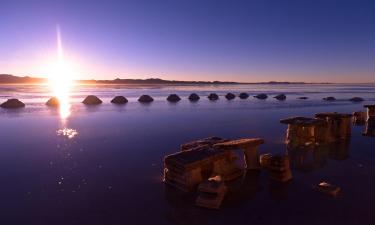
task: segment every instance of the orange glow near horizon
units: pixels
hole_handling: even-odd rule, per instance
[[[59,28],[57,28],[57,62],[47,67],[48,73],[48,77],[49,87],[54,96],[58,99],[60,104],[59,109],[61,119],[65,119],[70,116],[71,111],[70,96],[71,89],[74,83],[74,75],[72,67],[65,61],[63,51],[61,36]]]

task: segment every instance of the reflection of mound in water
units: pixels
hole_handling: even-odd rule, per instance
[[[326,165],[329,158],[340,161],[348,158],[349,154],[350,140],[342,140],[328,145],[320,146],[312,146],[309,148],[293,148],[287,147],[287,151],[293,169],[296,169],[303,172],[311,172],[318,169],[322,168]]]
[[[250,200],[255,197],[258,192],[262,190],[261,184],[260,183],[260,179],[261,171],[259,170],[248,170],[246,172],[242,178],[227,182],[228,190],[227,196],[226,197],[223,203],[223,206],[233,207],[237,207],[242,204],[245,204]]]
[[[287,148],[287,153],[288,153],[292,168],[304,172],[310,172],[318,169],[323,167],[326,163],[327,160],[329,156],[329,149],[325,147],[320,147],[318,148],[302,148],[304,149],[296,148]]]
[[[271,180],[269,182],[269,191],[271,198],[277,201],[281,201],[287,199],[288,197],[288,190],[292,182],[293,181],[283,182],[279,182]]]
[[[165,197],[169,206],[168,211],[164,213],[166,220],[171,224],[207,224],[213,216],[215,216],[218,212],[214,210],[207,210],[203,208],[196,207],[194,204],[196,197],[196,193],[188,193],[182,192],[170,186],[166,185],[164,187],[165,193]]]

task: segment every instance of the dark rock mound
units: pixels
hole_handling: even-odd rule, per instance
[[[240,99],[247,99],[249,96],[249,94],[245,93],[240,93],[239,96]]]
[[[143,95],[139,97],[138,101],[142,103],[149,103],[153,101],[154,100],[151,96],[147,95]]]
[[[324,101],[334,101],[337,99],[334,97],[330,97],[332,96],[323,98]]]
[[[211,93],[210,95],[209,93],[208,99],[212,101],[215,101],[219,99],[219,96],[215,93]]]
[[[102,99],[101,101],[97,96],[93,95],[90,95],[88,96],[84,99],[82,103],[84,103],[86,105],[97,105],[102,103]]]
[[[236,96],[232,93],[227,93],[225,96],[225,97],[227,100],[231,100],[235,98]]]
[[[284,94],[280,94],[276,96],[273,98],[277,98],[276,99],[281,101],[286,99],[286,95]]]
[[[189,96],[189,100],[192,101],[197,101],[201,98],[195,93],[193,93]]]
[[[299,97],[298,99],[304,100],[308,99],[308,97]]]
[[[0,107],[5,108],[20,108],[25,107],[25,104],[17,99],[8,99],[8,100],[0,105]]]
[[[125,104],[129,101],[123,96],[115,96],[111,101],[111,103],[118,104]]]
[[[350,101],[355,102],[360,102],[364,101],[364,99],[360,97],[354,97],[350,99]]]
[[[176,94],[172,94],[167,97],[167,101],[172,102],[177,102],[181,100],[181,98]]]
[[[59,107],[60,103],[57,97],[51,97],[46,103],[47,106],[54,107]]]
[[[253,97],[256,97],[254,98],[261,99],[267,99],[268,98],[267,94],[259,94]]]

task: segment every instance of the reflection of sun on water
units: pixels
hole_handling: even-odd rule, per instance
[[[60,117],[65,120],[71,113],[70,108],[71,107],[70,102],[70,92],[73,85],[73,70],[71,66],[64,60],[63,51],[59,29],[57,29],[57,47],[58,59],[56,63],[48,67],[48,74],[49,86],[53,95],[59,100],[60,106],[59,105]]]

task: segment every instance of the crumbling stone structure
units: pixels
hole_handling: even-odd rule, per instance
[[[181,146],[181,151],[167,156],[164,159],[164,182],[184,191],[194,191],[198,185],[209,178],[219,175],[223,181],[228,181],[242,176],[244,171],[236,163],[237,157],[233,150],[238,149],[243,149],[247,169],[259,169],[259,160],[257,152],[257,147],[264,142],[262,139],[241,139],[230,141],[215,137],[203,139],[196,141],[190,142]]]
[[[366,116],[366,122],[365,133],[364,131],[363,135],[368,136],[375,136],[375,105],[367,105],[363,106],[367,109]]]
[[[335,142],[339,140],[346,140],[350,138],[351,132],[351,120],[352,116],[351,114],[331,113],[317,113],[315,118],[298,117],[294,117],[286,119],[281,120],[280,122],[288,125],[287,135],[286,140],[288,147],[295,148],[307,147],[323,145],[328,144]]]

